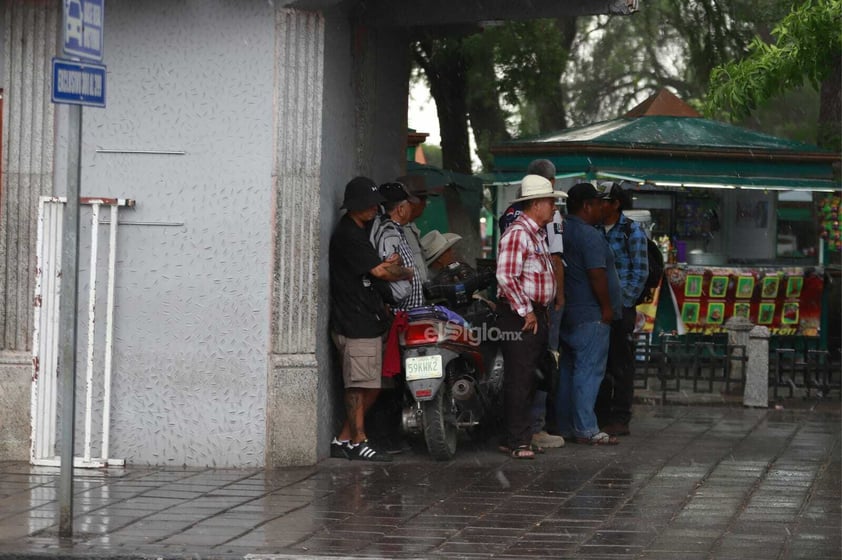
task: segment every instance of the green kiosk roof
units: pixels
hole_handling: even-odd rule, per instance
[[[788,140],[703,118],[692,108],[664,88],[621,118],[539,136],[511,141],[492,148],[495,159],[494,182],[519,181],[530,160],[546,157],[555,163],[559,176],[580,175],[589,179],[604,177],[671,187],[748,187],[790,189],[836,190],[841,186],[833,177],[833,164],[841,159],[839,155],[809,144]]]

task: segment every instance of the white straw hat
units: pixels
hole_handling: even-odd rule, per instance
[[[421,238],[421,246],[425,261],[428,266],[446,251],[456,243],[462,239],[460,235],[452,233],[442,233],[437,230],[432,230]]]
[[[551,182],[547,179],[539,175],[526,175],[521,182],[521,186],[520,197],[512,202],[518,202],[535,199],[546,198],[566,198],[567,194],[561,191],[555,191]]]

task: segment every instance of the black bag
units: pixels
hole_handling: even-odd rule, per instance
[[[535,389],[549,393],[555,394],[558,386],[559,368],[558,353],[548,349],[544,351],[539,359],[535,374],[536,383],[535,384]]]
[[[664,263],[663,256],[656,243],[646,236],[647,241],[648,273],[643,290],[635,303],[636,306],[653,301],[655,292],[659,284],[664,271]],[[629,246],[629,241],[634,221],[627,217],[628,221],[623,224],[623,232],[626,245],[626,250],[630,255]]]

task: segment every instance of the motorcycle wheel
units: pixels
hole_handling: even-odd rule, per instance
[[[449,391],[446,386],[442,386],[433,400],[422,402],[423,414],[423,432],[429,453],[436,461],[449,461],[455,456],[457,441],[457,427],[453,424],[452,419],[448,421],[446,408],[450,403]]]

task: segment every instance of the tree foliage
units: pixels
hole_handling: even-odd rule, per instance
[[[800,88],[806,82],[821,91],[822,106],[819,118],[818,142],[829,147],[839,147],[840,59],[842,52],[842,0],[809,0],[795,8],[775,26],[771,33],[775,43],[768,43],[759,36],[753,39],[748,48],[748,54],[740,60],[729,61],[713,69],[711,75],[711,87],[705,106],[708,115],[723,112],[732,119],[744,118],[780,93]]]
[[[574,124],[581,125],[618,116],[661,87],[669,87],[681,98],[691,103],[699,103],[708,88],[710,69],[741,54],[756,33],[763,35],[789,10],[793,0],[651,0],[641,4],[640,11],[629,18],[600,16],[582,19],[571,62],[565,75],[568,116]]]
[[[448,169],[470,172],[470,155],[467,148],[467,123],[471,125],[477,142],[478,154],[484,168],[489,169],[492,164],[489,148],[515,134],[532,133],[552,128],[564,128],[566,124],[561,77],[567,63],[569,48],[576,33],[575,18],[559,20],[539,20],[528,22],[508,22],[465,37],[431,38],[419,40],[414,44],[413,57],[416,64],[422,69],[438,108],[445,164]],[[465,96],[454,100],[454,95]]]
[[[439,111],[444,166],[462,172],[470,169],[467,127],[473,128],[478,154],[485,170],[493,165],[488,148],[514,136],[534,135],[617,117],[665,85],[691,104],[701,107],[713,69],[743,55],[756,36],[771,38],[770,31],[801,0],[647,0],[633,16],[598,16],[524,22],[507,22],[472,35],[419,40],[415,45],[415,63],[422,69]],[[773,114],[751,122],[777,127]],[[798,94],[803,98],[815,94],[810,87]]]

